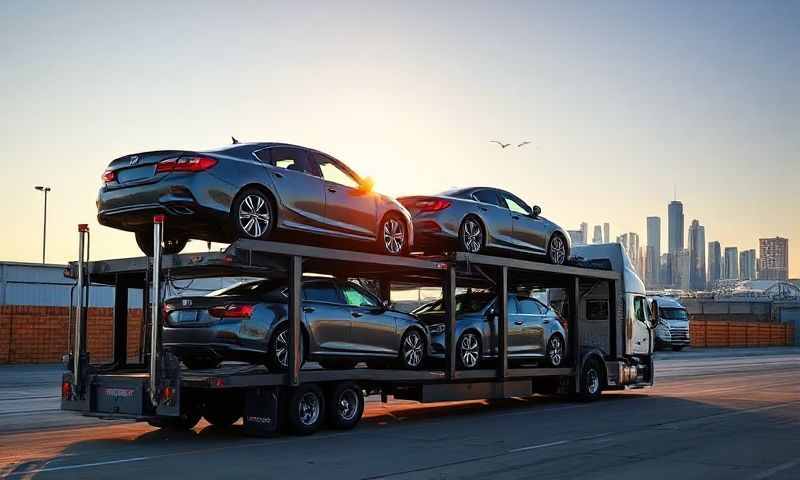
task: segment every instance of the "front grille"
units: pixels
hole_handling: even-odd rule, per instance
[[[690,339],[689,330],[685,328],[670,328],[671,338],[673,343],[689,343]]]

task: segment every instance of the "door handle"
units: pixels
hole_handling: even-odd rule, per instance
[[[513,324],[518,325],[523,325],[524,322],[520,320],[517,320],[513,322],[515,323]]]
[[[307,313],[311,313],[315,311],[316,310],[312,307],[305,307],[304,306],[303,311]]]
[[[278,178],[283,178],[284,175],[281,173],[277,172],[273,172],[273,175]]]
[[[352,316],[356,318],[358,318],[363,316],[364,315],[358,312],[352,312]]]
[[[335,188],[329,187],[327,190],[332,193],[336,193],[338,191]]]

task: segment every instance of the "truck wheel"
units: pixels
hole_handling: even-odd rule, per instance
[[[344,382],[336,385],[331,391],[328,404],[329,406],[328,418],[330,424],[333,428],[345,430],[350,429],[356,426],[362,416],[364,407],[364,399],[363,392],[353,382]]]
[[[287,411],[287,421],[292,432],[298,435],[308,435],[315,432],[320,426],[325,416],[325,403],[324,396],[321,389],[317,385],[311,384],[306,384],[293,389],[288,400]]]
[[[604,377],[601,365],[595,360],[588,360],[582,368],[580,389],[578,393],[578,399],[585,402],[597,400],[601,396],[604,384]]]

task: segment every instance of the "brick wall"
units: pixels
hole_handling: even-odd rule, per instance
[[[6,305],[0,307],[0,363],[41,363],[60,362],[63,354],[69,351],[69,346],[71,342],[69,325],[70,311],[69,307],[55,307]],[[87,316],[87,349],[90,353],[92,362],[106,362],[112,358],[113,320],[111,308],[89,308]],[[128,357],[132,358],[138,355],[141,326],[141,309],[129,309],[128,314]]]
[[[760,347],[793,345],[794,329],[791,325],[759,322],[724,321],[707,321],[691,320],[690,325],[691,345],[698,347]]]

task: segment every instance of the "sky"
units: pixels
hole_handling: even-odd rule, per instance
[[[33,185],[49,185],[47,261],[57,263],[77,257],[77,223],[90,223],[94,259],[138,255],[133,235],[97,225],[95,202],[104,166],[121,155],[157,149],[202,149],[227,144],[232,134],[243,141],[284,141],[325,150],[376,182],[375,190],[391,195],[435,193],[454,186],[491,185],[513,191],[567,229],[610,221],[612,237],[633,230],[645,238],[645,217],[662,216],[662,250],[666,250],[667,205],[675,193],[684,204],[686,228],[696,217],[705,227],[706,239],[742,249],[757,248],[759,237],[781,236],[790,238],[790,277],[800,277],[800,47],[800,2],[785,1],[433,2],[80,2],[4,0],[0,5],[0,217],[6,219],[6,234],[0,237],[0,260],[41,261],[42,194]],[[500,149],[491,140],[533,143],[525,147]]]

